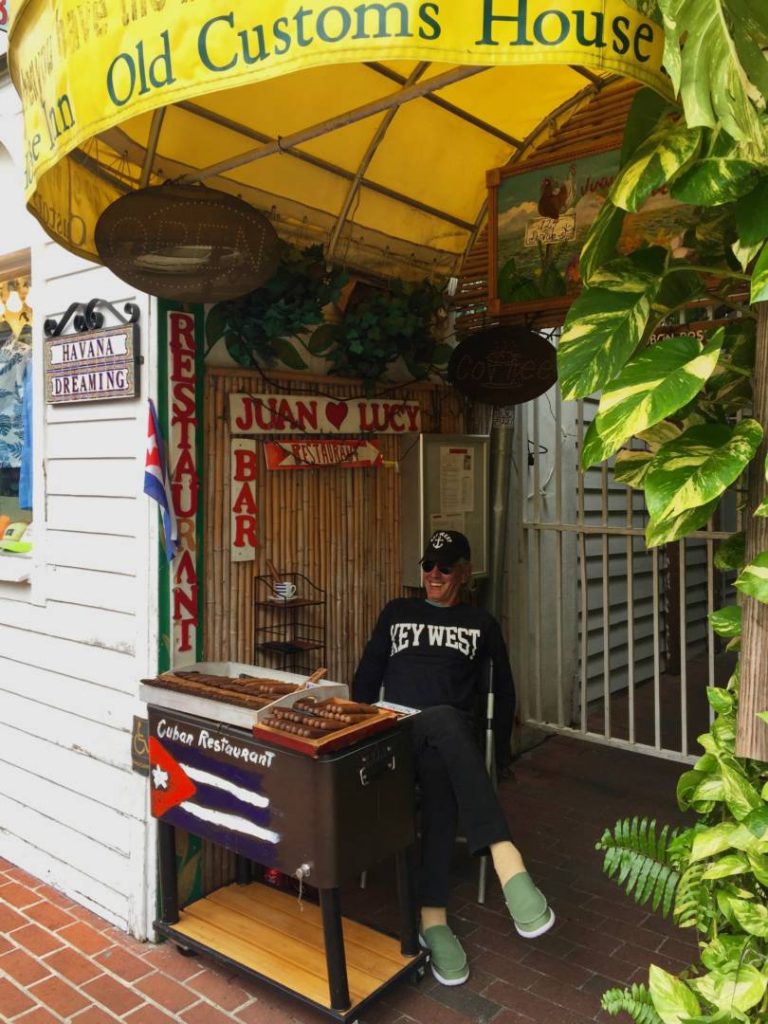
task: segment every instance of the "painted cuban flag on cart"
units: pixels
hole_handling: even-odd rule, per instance
[[[271,818],[270,800],[261,791],[261,774],[251,767],[240,769],[229,763],[211,758],[198,749],[199,737],[195,732],[163,719],[158,723],[158,727],[149,740],[151,810],[153,815],[172,825],[202,836],[267,865],[273,864],[280,835],[270,826]],[[233,748],[232,758],[245,757],[251,752],[247,746],[242,750]]]

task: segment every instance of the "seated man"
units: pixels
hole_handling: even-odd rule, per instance
[[[507,823],[488,773],[473,729],[473,718],[481,691],[480,666],[488,656],[494,664],[495,698],[494,728],[497,742],[497,763],[507,764],[515,697],[507,651],[497,620],[486,611],[462,602],[461,592],[471,578],[470,547],[467,538],[457,531],[439,530],[430,537],[421,562],[426,598],[399,598],[388,603],[381,613],[351,684],[354,699],[366,702],[377,701],[382,683],[386,700],[422,709],[411,721],[417,779],[421,790],[422,832],[419,896],[421,907],[421,943],[431,951],[431,970],[441,984],[460,985],[470,977],[466,954],[447,923],[450,863],[459,822],[473,854],[489,852],[517,932],[525,938],[535,938],[552,928],[554,915],[541,891],[533,883],[511,838]]]

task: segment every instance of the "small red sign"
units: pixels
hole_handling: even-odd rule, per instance
[[[301,440],[271,441],[264,443],[266,465],[268,470],[297,470],[330,467],[353,468],[367,468],[381,465],[383,460],[382,452],[374,441],[365,439],[339,440]]]

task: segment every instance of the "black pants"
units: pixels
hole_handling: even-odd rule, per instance
[[[448,901],[452,852],[459,823],[473,855],[483,852],[493,843],[510,839],[510,833],[472,728],[469,716],[450,706],[438,706],[421,711],[411,722],[417,781],[420,787],[422,841],[419,880],[419,897],[422,906],[445,907]]]

